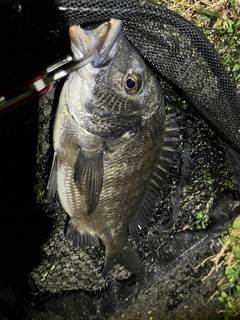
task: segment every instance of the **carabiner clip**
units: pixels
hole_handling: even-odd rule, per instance
[[[0,115],[5,113],[13,109],[26,103],[41,97],[43,95],[51,88],[53,83],[58,80],[83,67],[92,61],[97,57],[98,53],[96,49],[94,49],[78,60],[74,60],[70,55],[48,66],[43,72],[27,82],[11,90],[0,95]]]

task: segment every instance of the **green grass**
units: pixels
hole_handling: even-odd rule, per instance
[[[221,266],[225,266],[224,275],[216,286],[216,290],[212,297],[216,296],[219,301],[223,304],[224,308],[218,312],[223,314],[224,320],[228,320],[240,315],[240,217],[235,219],[235,220],[231,228],[230,228],[223,234],[221,242],[221,250],[217,254],[206,259],[202,264],[207,260],[211,260],[214,264],[209,274],[211,274],[214,270],[218,270]]]
[[[183,16],[192,22],[200,27],[213,27],[217,28],[221,27],[225,28],[228,27],[229,21],[235,23],[239,20],[240,12],[240,0],[203,0],[199,1],[189,0],[156,0],[156,2],[167,7]]]

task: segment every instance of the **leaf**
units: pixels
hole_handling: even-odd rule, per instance
[[[234,28],[236,31],[239,27],[240,29],[240,20],[239,20],[234,24]]]
[[[240,223],[239,219],[237,219],[233,222],[232,227],[232,228],[236,229],[240,228]],[[238,65],[239,66],[240,68],[240,65]]]
[[[199,212],[196,217],[197,219],[201,219],[203,217],[203,213],[201,212]]]
[[[210,30],[206,29],[205,31],[204,29],[204,34],[208,35],[212,35],[211,34]]]
[[[227,301],[227,305],[231,310],[233,307],[233,306],[231,302],[229,301]]]
[[[206,229],[206,225],[204,221],[202,221],[201,226],[202,229]]]
[[[239,252],[235,252],[235,255],[236,259],[240,259],[240,252],[238,251]]]
[[[238,247],[234,245],[232,248],[232,252],[236,253],[234,254],[236,255],[240,253],[239,251],[239,247]]]
[[[238,240],[237,236],[230,235],[229,237],[231,242],[233,243],[238,241]]]
[[[223,20],[223,19],[218,13],[208,10],[196,10],[197,13],[201,15],[205,16],[209,18],[215,17],[215,18]]]
[[[240,64],[235,64],[232,69],[233,72],[238,71],[240,70]],[[240,228],[240,224],[238,221],[238,227],[236,227],[236,229]]]
[[[236,286],[236,289],[239,293],[240,291],[240,285],[239,284]]]
[[[229,279],[230,284],[233,284],[235,282],[235,278],[231,277]]]
[[[221,296],[223,298],[227,298],[227,295],[225,291],[222,291]]]
[[[230,268],[229,268],[225,270],[225,274],[226,276],[236,278],[238,274],[234,269]]]
[[[228,27],[227,31],[230,33],[231,33],[235,30],[233,30],[233,26],[234,22],[231,20],[227,20],[227,23],[229,27]]]

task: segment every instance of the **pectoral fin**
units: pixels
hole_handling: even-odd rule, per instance
[[[99,199],[102,187],[103,179],[103,150],[97,151],[88,151],[80,149],[77,160],[75,164],[74,171],[74,180],[76,184],[79,188],[80,192],[85,191],[87,195],[88,215],[94,212],[97,206]]]
[[[51,201],[54,197],[55,194],[57,190],[57,177],[58,159],[56,151],[54,154],[51,170],[49,178],[47,187],[48,191],[48,201]]]

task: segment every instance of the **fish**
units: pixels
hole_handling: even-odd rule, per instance
[[[133,274],[145,273],[145,268],[128,240],[128,232],[135,238],[141,229],[150,221],[155,204],[157,195],[166,183],[178,142],[179,129],[175,118],[170,115],[166,116],[164,98],[160,85],[150,68],[124,35],[121,20],[112,19],[91,30],[85,30],[75,24],[69,28],[70,45],[74,59],[79,59],[95,48],[98,51],[94,60],[80,69],[71,73],[65,82],[61,92],[53,126],[53,142],[54,156],[48,184],[48,198],[50,202],[57,192],[62,206],[69,217],[66,236],[75,245],[96,247],[100,245],[99,238],[105,246],[105,261],[102,272],[104,278],[116,264],[122,265]]]

